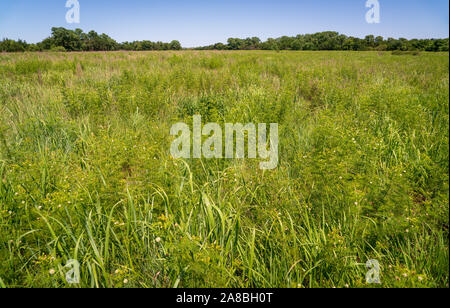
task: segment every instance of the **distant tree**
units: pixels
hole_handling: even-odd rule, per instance
[[[77,31],[68,30],[64,28],[60,27],[53,27],[52,30],[52,34],[51,38],[52,42],[52,47],[64,47],[68,51],[78,51],[82,50],[83,42],[80,36],[82,32],[79,28]]]
[[[375,44],[377,44],[377,46],[383,43],[384,42],[384,38],[381,36],[377,36],[375,39]]]
[[[408,40],[405,38],[401,38],[398,40],[399,44],[399,49],[403,51],[407,51],[409,49],[408,46]]]
[[[290,50],[292,49],[292,45],[294,40],[292,37],[284,36],[277,40],[278,42],[278,48],[281,50]]]
[[[438,40],[434,40],[433,43],[432,51],[438,52],[449,51],[449,40],[437,39]]]
[[[260,46],[261,42],[260,38],[256,37],[252,37],[251,40],[252,44],[252,48],[255,49],[260,49]]]
[[[395,39],[391,38],[385,39],[381,36],[367,35],[364,39],[351,37],[332,31],[326,31],[312,34],[298,35],[294,37],[284,36],[275,39],[270,38],[263,42],[257,37],[249,37],[244,39],[236,38],[229,38],[226,44],[221,43],[195,48],[201,50],[317,50],[345,50],[360,51],[364,50],[395,51],[416,51],[449,52],[449,39],[414,39],[408,40],[404,38]],[[124,42],[120,44],[106,34],[99,34],[93,30],[85,34],[82,29],[69,30],[62,27],[53,27],[51,32],[51,36],[36,44],[29,44],[22,40],[3,39],[0,43],[0,52],[14,52],[55,50],[76,51],[96,51],[133,50],[137,51],[150,50],[182,50],[180,42],[175,40],[169,43],[161,42],[144,41]]]
[[[29,46],[28,44],[27,51],[33,52],[42,51],[38,45],[36,44],[30,44]]]
[[[182,48],[180,42],[176,40],[173,40],[170,44],[169,49],[172,50],[181,50]]]
[[[212,46],[213,48],[211,49],[219,50],[223,50],[227,49],[227,46],[222,43],[218,43]]]
[[[27,50],[28,49],[28,45],[25,41],[18,39],[20,40],[16,41],[9,39],[3,39],[0,43],[0,51],[3,52],[23,52]]]
[[[303,45],[304,45],[302,41],[300,39],[296,38],[295,38],[292,43],[291,45],[291,49],[294,50],[301,50],[303,49]]]
[[[277,40],[273,39],[274,38],[270,38],[264,43],[263,44],[263,49],[268,50],[279,50],[280,48],[278,43]]]
[[[242,49],[243,46],[242,41],[241,39],[231,38],[230,37],[227,41],[228,43],[229,49],[233,50],[237,50]]]
[[[313,34],[298,35],[295,37],[284,36],[276,39],[270,38],[263,42],[256,38],[245,38],[247,39],[232,38],[228,39],[226,46],[221,43],[197,48],[200,50],[209,50],[213,49],[220,50],[226,49],[231,50],[261,49],[264,50],[351,50],[355,51],[372,50],[384,51],[385,50],[416,50],[439,51],[448,51],[449,43],[449,39],[431,40],[408,40],[403,38],[397,39],[390,38],[386,40],[381,36],[367,35],[364,39],[351,37],[331,31],[326,31]]]
[[[393,38],[388,38],[387,41],[387,50],[389,51],[400,50],[401,48],[401,43],[400,41]]]
[[[376,40],[374,36],[375,35],[367,35],[365,38],[365,42],[367,47],[372,49],[376,47]]]

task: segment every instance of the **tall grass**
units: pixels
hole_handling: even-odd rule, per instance
[[[367,259],[378,259],[382,267],[382,287],[448,287],[449,267],[448,201],[449,197],[449,54],[421,54],[413,57],[371,52],[182,52],[40,53],[0,55],[0,287],[370,287],[365,280]],[[201,114],[205,121],[228,122],[280,123],[280,164],[275,171],[260,171],[255,160],[173,160],[169,154],[171,125],[181,121],[191,122],[193,114]],[[65,265],[69,259],[77,259],[81,266],[81,284],[69,285],[65,279]]]

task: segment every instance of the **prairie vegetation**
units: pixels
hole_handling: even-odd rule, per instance
[[[366,287],[366,261],[376,259],[380,261],[382,287],[449,287],[449,55],[441,53],[403,54],[399,56],[381,52],[167,51],[163,52],[45,53],[0,54],[0,287]],[[279,168],[261,172],[258,160],[176,160],[170,157],[170,126],[181,121],[189,123],[196,113],[209,122],[279,123]],[[67,285],[64,266],[70,258],[81,263],[81,285]]]

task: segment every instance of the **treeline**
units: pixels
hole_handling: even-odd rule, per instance
[[[235,38],[228,39],[227,44],[219,43],[213,45],[195,48],[197,50],[323,50],[339,50],[362,51],[372,50],[385,51],[414,51],[449,52],[449,39],[409,39],[401,38],[397,39],[391,38],[386,39],[380,36],[368,35],[364,39],[348,36],[331,31],[312,34],[300,35],[293,37],[284,36],[276,39],[270,38],[264,42],[256,37],[243,39]],[[0,52],[49,51],[103,51],[126,50],[140,51],[155,50],[182,50],[180,42],[175,40],[169,43],[145,41],[136,41],[119,43],[107,35],[91,31],[85,34],[81,29],[71,30],[60,27],[52,29],[51,36],[36,44],[29,44],[22,40],[17,41],[6,39],[0,40]]]
[[[51,36],[36,44],[29,44],[22,40],[15,41],[8,39],[3,39],[0,43],[0,52],[7,52],[42,51],[103,51],[126,50],[134,50],[138,51],[151,50],[178,50],[182,49],[181,44],[177,41],[173,41],[169,43],[145,41],[139,41],[119,43],[105,34],[99,34],[93,30],[88,33],[84,33],[81,29],[70,30],[60,27],[59,28],[53,27]]]
[[[368,35],[363,39],[344,35],[337,32],[328,31],[313,34],[299,35],[292,37],[284,36],[276,39],[270,38],[263,43],[258,37],[249,38],[245,39],[233,38],[228,39],[227,44],[219,43],[208,46],[195,48],[198,50],[339,50],[362,51],[372,50],[385,51],[430,51],[434,52],[443,51],[449,51],[449,39],[413,39],[409,40],[404,38],[395,39],[390,37],[386,39],[381,36]]]

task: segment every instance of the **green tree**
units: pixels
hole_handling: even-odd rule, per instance
[[[170,45],[169,49],[172,50],[181,50],[182,48],[180,42],[176,40],[173,40],[170,44]]]

